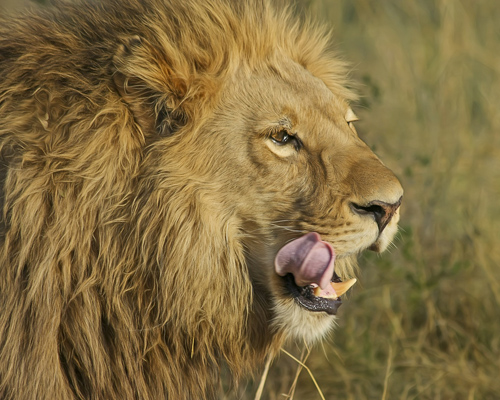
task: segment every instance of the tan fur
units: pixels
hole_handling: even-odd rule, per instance
[[[352,131],[345,117],[352,94],[346,87],[345,66],[328,51],[328,36],[313,24],[297,22],[288,11],[274,11],[265,1],[183,0],[111,0],[77,5],[63,4],[51,9],[0,21],[0,132],[2,200],[0,267],[0,399],[199,399],[215,397],[221,368],[228,368],[235,380],[256,366],[288,338],[319,339],[332,326],[331,317],[302,309],[285,293],[280,279],[273,271],[273,259],[281,245],[307,232],[316,231],[333,245],[338,255],[337,272],[348,276],[355,255],[372,244],[383,250],[395,234],[396,218],[380,237],[373,219],[353,213],[349,204],[378,200],[396,203],[402,193],[399,183]],[[304,145],[300,150],[276,146],[269,136],[281,128],[300,137]]]

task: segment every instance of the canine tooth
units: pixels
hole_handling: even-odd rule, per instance
[[[355,284],[357,280],[356,278],[353,278],[349,280],[344,282],[331,282],[331,285],[338,296],[340,296],[346,292]]]

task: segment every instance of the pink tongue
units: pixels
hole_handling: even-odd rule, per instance
[[[330,283],[334,270],[335,253],[331,245],[321,240],[319,233],[311,232],[287,244],[280,249],[275,259],[275,270],[278,275],[283,276],[289,273],[294,274],[295,283],[299,286],[305,286],[311,284],[317,284],[321,289],[326,290],[330,287]]]

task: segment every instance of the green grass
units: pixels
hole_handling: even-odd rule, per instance
[[[500,398],[500,267],[500,99],[500,9],[496,1],[452,0],[431,1],[305,0],[300,4],[334,28],[335,46],[353,66],[352,75],[360,84],[361,99],[355,110],[362,120],[357,126],[361,136],[400,178],[405,189],[400,232],[394,248],[382,255],[366,254],[360,259],[360,281],[339,313],[339,325],[331,339],[313,351],[307,362],[327,399],[450,399],[483,400]],[[263,399],[285,399],[298,365],[284,355],[271,366]],[[302,370],[294,399],[321,399],[307,372]],[[256,385],[249,384],[241,399],[252,399]],[[297,357],[301,347],[290,347]]]

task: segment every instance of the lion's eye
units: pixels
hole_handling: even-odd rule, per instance
[[[284,130],[279,130],[281,131],[273,132],[270,137],[273,142],[278,145],[284,145],[288,143],[293,140],[293,138],[288,132]]]
[[[292,144],[295,148],[297,150],[299,150],[301,146],[301,143],[299,139],[294,135],[289,133],[285,130],[281,130],[271,133],[270,138],[275,145],[279,146],[283,146]]]

